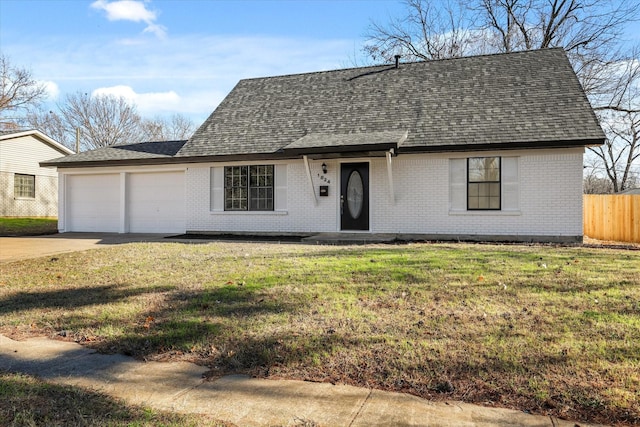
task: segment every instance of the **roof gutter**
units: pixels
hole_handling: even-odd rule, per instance
[[[387,157],[389,152],[394,156],[399,154],[420,153],[433,153],[475,151],[504,150],[585,147],[601,145],[606,141],[602,139],[575,140],[544,142],[488,143],[456,145],[422,146],[400,146],[395,142],[353,146],[319,147],[304,149],[290,149],[269,153],[234,154],[213,156],[167,157],[132,159],[94,160],[78,161],[48,161],[40,162],[40,166],[44,167],[73,168],[121,166],[135,166],[169,164],[202,163],[246,161],[299,159],[306,155],[310,159],[361,157]]]

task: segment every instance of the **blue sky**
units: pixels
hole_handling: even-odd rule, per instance
[[[125,96],[136,103],[141,114],[148,116],[182,113],[190,117],[199,125],[240,79],[339,68],[351,65],[362,44],[370,18],[383,20],[403,10],[400,2],[390,0],[358,1],[240,1],[168,0],[116,2],[112,1],[0,0],[0,50],[16,65],[30,69],[36,79],[47,82],[53,99],[60,99],[68,92],[109,93]]]
[[[183,113],[199,125],[240,79],[348,67],[359,54],[370,21],[387,22],[390,16],[402,16],[405,7],[399,0],[259,0],[255,1],[187,0],[124,0],[0,0],[0,49],[14,64],[32,70],[33,77],[48,84],[52,102],[63,99],[64,94],[79,91],[89,93],[107,93],[124,96],[136,103],[141,114],[146,117]],[[630,36],[640,37],[640,30],[629,28]]]

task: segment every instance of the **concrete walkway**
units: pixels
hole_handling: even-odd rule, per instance
[[[285,426],[294,425],[301,420],[312,421],[321,426],[457,426],[525,426],[573,427],[579,424],[545,416],[536,416],[513,410],[481,407],[460,402],[432,402],[412,396],[349,386],[286,380],[266,380],[237,375],[229,376],[211,382],[201,379],[206,368],[184,362],[142,362],[123,355],[102,355],[74,343],[38,338],[21,341],[15,341],[0,335],[0,370],[31,374],[51,382],[88,388],[125,401],[158,409],[184,413],[204,413],[240,426]]]

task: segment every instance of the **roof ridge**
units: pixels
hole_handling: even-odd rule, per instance
[[[550,47],[544,48],[532,49],[508,52],[498,52],[456,57],[442,58],[438,59],[400,62],[400,66],[431,63],[439,63],[449,61],[468,60],[486,57],[507,56],[505,55],[514,56],[520,54],[527,54],[559,50],[565,52],[562,47]],[[247,81],[264,80],[309,75],[361,70],[388,67],[395,67],[395,63],[385,63],[382,64],[354,67],[339,68],[327,70],[292,73],[277,75],[258,77],[252,77],[240,79],[239,82]]]

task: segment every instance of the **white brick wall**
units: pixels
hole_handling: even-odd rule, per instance
[[[394,159],[394,176],[396,195],[395,207],[386,202],[387,197],[377,198],[385,192],[384,183],[380,176],[384,165],[382,161],[373,162],[375,182],[379,187],[379,191],[372,190],[372,205],[374,209],[372,231],[382,233],[407,233],[465,235],[582,236],[582,159],[583,149],[572,149],[536,151],[464,153],[456,157],[489,156],[499,155],[519,158],[520,184],[520,210],[516,212],[503,212],[481,211],[456,213],[449,210],[448,162],[452,155],[432,155],[400,156]]]
[[[577,236],[582,236],[582,148],[568,149],[442,154],[401,155],[392,159],[395,202],[391,200],[385,158],[363,159],[349,159],[345,162],[370,161],[370,201],[371,233],[467,235]],[[339,162],[335,160],[324,160],[328,167],[328,173],[324,176],[321,171],[322,160],[310,161],[314,192],[318,195],[320,184],[329,186],[329,197],[317,197],[317,205],[312,196],[303,160],[293,160],[288,163],[287,176],[288,180],[286,212],[211,212],[210,207],[210,168],[213,164],[189,166],[186,176],[187,200],[187,231],[300,233],[339,231]],[[520,187],[520,210],[515,212],[451,212],[449,208],[449,158],[467,156],[507,156],[519,158]],[[323,177],[329,180],[329,184],[322,181]]]
[[[186,175],[187,187],[187,231],[241,232],[271,232],[276,233],[299,232],[328,232],[337,231],[337,188],[336,170],[337,164],[333,161],[324,161],[328,166],[328,172],[325,176],[321,171],[322,161],[310,161],[311,172],[317,205],[313,197],[303,161],[295,160],[287,164],[287,192],[286,211],[278,212],[211,212],[210,207],[210,169],[212,164],[188,168]],[[319,185],[329,185],[330,197],[319,197]],[[329,180],[331,184],[326,184],[319,175]],[[273,164],[274,162],[263,162],[253,164]]]

